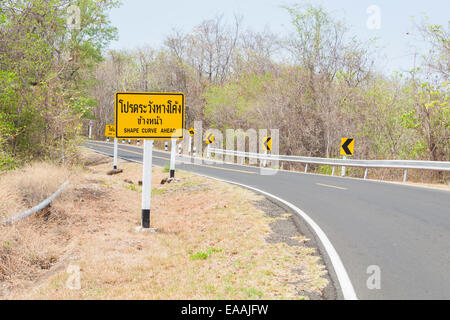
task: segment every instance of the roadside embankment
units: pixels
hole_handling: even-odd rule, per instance
[[[8,299],[320,299],[328,298],[331,284],[323,262],[309,240],[296,231],[290,215],[261,196],[242,188],[184,172],[177,172],[177,180],[171,183],[159,184],[169,174],[162,168],[153,167],[151,225],[159,230],[155,233],[144,233],[134,231],[140,222],[141,187],[139,183],[142,172],[141,164],[119,162],[119,166],[124,172],[110,177],[106,173],[111,167],[111,159],[86,151],[84,169],[77,169],[59,202],[52,206],[47,215],[37,215],[10,227],[0,227],[1,240],[0,261],[0,297]],[[74,277],[79,277],[79,288],[68,285]],[[10,262],[13,255],[16,262],[12,270]],[[29,247],[37,247],[30,251],[25,251]],[[42,257],[34,261],[31,256]],[[76,275],[72,270],[80,270]]]

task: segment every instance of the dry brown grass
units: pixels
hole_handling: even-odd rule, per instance
[[[58,199],[52,203],[52,208],[17,222],[9,226],[0,225],[0,290],[19,284],[30,283],[56,263],[64,250],[64,244],[69,237],[63,226],[65,215],[60,203],[61,199]],[[69,170],[47,163],[34,163],[19,170],[12,171],[0,176],[0,205],[1,209],[0,222],[7,218],[22,212],[38,204],[56,191],[69,176]]]
[[[269,225],[274,219],[269,218],[252,204],[261,197],[248,190],[183,172],[177,172],[178,182],[160,185],[159,181],[168,175],[159,168],[153,168],[151,226],[158,228],[158,233],[137,233],[134,228],[140,224],[141,187],[137,183],[141,178],[142,167],[137,164],[119,163],[119,167],[124,169],[124,173],[109,177],[104,173],[111,168],[111,163],[93,166],[86,172],[77,176],[65,194],[62,218],[52,222],[51,233],[41,232],[40,236],[49,238],[59,236],[53,243],[58,247],[42,252],[40,261],[47,261],[53,255],[58,262],[66,261],[63,269],[47,270],[46,277],[34,283],[30,290],[16,289],[4,296],[9,299],[247,299],[299,299],[319,296],[328,282],[325,278],[326,270],[314,250],[303,245],[291,247],[283,243],[269,243],[265,240],[271,232]],[[69,276],[65,269],[69,263],[81,267],[81,290],[69,290],[65,284]],[[37,239],[22,239],[23,244]],[[15,230],[11,228],[10,235],[15,234]]]
[[[20,213],[40,203],[56,191],[69,177],[70,171],[64,168],[51,164],[43,162],[37,162],[20,169],[8,172],[0,176],[0,221],[7,217]]]

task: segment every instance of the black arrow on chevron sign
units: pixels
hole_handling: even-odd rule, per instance
[[[266,148],[266,150],[270,151],[270,149],[268,145],[268,144],[271,139],[271,137],[268,137],[264,143],[264,144]]]
[[[213,143],[213,134],[211,133],[207,135],[209,136],[207,138],[209,142],[209,143]]]
[[[348,148],[348,147],[354,139],[352,138],[350,138],[346,140],[342,146],[342,148],[347,155],[352,155],[352,153]]]

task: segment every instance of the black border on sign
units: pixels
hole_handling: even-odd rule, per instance
[[[183,137],[185,126],[185,98],[184,93],[164,92],[115,92],[115,120],[116,134],[116,138],[137,139],[161,139],[165,140],[176,139],[183,139]],[[131,137],[127,136],[117,136],[118,130],[118,97],[119,93],[121,95],[126,94],[130,94],[137,95],[135,94],[144,95],[180,95],[182,98],[182,127],[181,136],[162,137],[134,136]]]

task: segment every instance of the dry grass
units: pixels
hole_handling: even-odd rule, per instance
[[[109,177],[104,173],[111,167],[110,163],[93,166],[76,180],[65,194],[71,195],[65,198],[63,218],[52,223],[50,238],[56,236],[55,230],[62,228],[59,240],[54,241],[56,252],[42,250],[42,260],[47,261],[53,254],[57,261],[67,261],[64,268],[56,271],[51,268],[44,279],[34,283],[31,290],[13,290],[4,297],[10,299],[246,299],[306,299],[319,296],[328,282],[325,278],[326,270],[315,254],[315,250],[302,245],[292,247],[282,243],[269,243],[265,240],[271,232],[269,225],[272,220],[253,205],[253,201],[262,198],[248,190],[183,172],[176,172],[179,180],[175,183],[160,185],[159,181],[168,175],[159,168],[153,168],[151,226],[158,228],[158,233],[137,233],[134,228],[140,224],[141,187],[137,183],[141,178],[142,167],[138,164],[118,163],[125,173]],[[65,269],[69,263],[81,267],[81,290],[69,290],[65,284],[69,276]],[[24,243],[36,239],[21,239]],[[10,229],[11,236],[17,230]]]
[[[68,178],[70,173],[67,169],[44,162],[36,162],[23,168],[0,175],[0,221],[7,217],[20,213],[40,203],[56,191]]]
[[[56,263],[63,252],[66,241],[70,237],[64,227],[65,215],[60,203],[61,199],[52,202],[52,208],[9,226],[0,225],[0,291],[13,285],[30,283]],[[69,176],[69,170],[46,163],[35,163],[18,170],[12,171],[0,176],[0,204],[1,210],[0,221],[33,207],[55,192]]]

